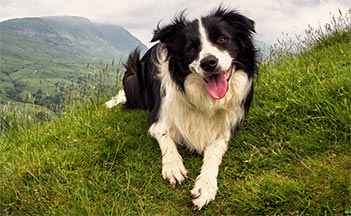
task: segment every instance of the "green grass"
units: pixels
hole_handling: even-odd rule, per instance
[[[122,65],[119,61],[115,64],[113,60],[112,63],[103,66],[101,62],[99,66],[89,64],[84,68],[85,72],[81,73],[75,71],[76,74],[65,78],[55,77],[51,76],[51,73],[60,73],[64,74],[71,73],[72,64],[58,66],[57,68],[50,67],[46,68],[44,66],[46,72],[42,72],[42,75],[48,74],[45,76],[36,77],[35,73],[27,73],[23,74],[16,72],[14,76],[5,78],[8,82],[4,82],[0,88],[0,132],[11,130],[11,127],[17,128],[26,127],[34,123],[47,120],[41,117],[43,113],[49,117],[46,119],[51,119],[75,109],[81,107],[85,106],[86,102],[92,101],[97,102],[103,97],[115,94],[121,85],[121,75]],[[19,100],[13,101],[7,97],[8,95]],[[16,80],[13,84],[11,80]]]
[[[104,108],[102,102],[88,104],[85,108],[63,115],[53,121],[8,131],[0,135],[0,215],[7,215],[351,215],[351,164],[350,160],[351,146],[351,31],[347,30],[319,39],[300,55],[284,55],[260,65],[260,74],[256,84],[256,91],[251,110],[241,129],[231,143],[230,147],[223,159],[218,178],[219,190],[215,201],[200,212],[192,211],[189,192],[200,170],[202,157],[185,149],[179,148],[190,176],[181,186],[172,187],[161,177],[161,155],[157,142],[147,135],[146,119],[148,114],[143,111],[122,112],[119,107],[109,110]]]

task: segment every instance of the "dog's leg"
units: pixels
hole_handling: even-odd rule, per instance
[[[200,175],[197,177],[194,188],[191,191],[191,195],[193,199],[194,208],[199,210],[205,206],[211,201],[215,199],[215,196],[217,192],[217,177],[220,164],[221,164],[222,158],[227,149],[228,145],[226,141],[222,140],[219,140],[214,143],[205,149],[204,154],[204,158],[202,167]]]
[[[126,98],[124,90],[120,90],[116,96],[115,96],[110,100],[105,103],[105,105],[107,108],[111,108],[118,105],[126,102]]]
[[[187,175],[187,171],[183,164],[183,160],[176,147],[175,143],[168,134],[164,124],[159,121],[152,124],[149,130],[150,135],[154,137],[158,142],[161,150],[162,156],[162,175],[164,179],[169,181],[173,185],[180,184],[186,179]]]

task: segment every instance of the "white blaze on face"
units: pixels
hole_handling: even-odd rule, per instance
[[[233,60],[229,53],[225,50],[221,50],[214,45],[209,39],[208,35],[200,19],[199,22],[199,28],[201,49],[198,58],[192,62],[189,66],[190,70],[194,73],[198,74],[206,80],[206,90],[210,96],[214,99],[220,99],[225,97],[229,87],[228,82],[234,69],[232,65]],[[201,67],[201,61],[208,56],[214,56],[218,61],[216,68],[212,71],[204,71]]]
[[[205,77],[205,73],[206,72],[201,69],[200,64],[201,60],[210,55],[211,55],[215,56],[218,60],[218,67],[224,72],[228,70],[232,65],[233,60],[229,53],[225,50],[221,50],[219,49],[209,40],[208,35],[201,21],[201,19],[199,19],[199,27],[200,39],[201,49],[198,58],[193,61],[189,66],[192,72],[198,73],[199,74],[204,77]]]

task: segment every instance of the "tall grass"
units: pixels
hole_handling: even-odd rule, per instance
[[[296,35],[293,37],[287,34],[283,33],[284,39],[278,39],[277,43],[273,44],[270,48],[270,53],[264,62],[273,62],[298,56],[299,55],[314,47],[322,45],[323,46],[328,45],[329,41],[335,44],[334,38],[338,35],[346,35],[346,39],[350,36],[347,36],[351,28],[351,7],[347,11],[343,12],[339,9],[337,14],[330,14],[331,18],[330,23],[326,23],[325,25],[314,28],[309,24],[307,29],[303,32],[306,33],[301,35]]]
[[[95,104],[99,104],[101,99],[117,94],[117,90],[121,88],[121,81],[123,73],[123,65],[120,60],[118,63],[113,60],[111,64],[102,65],[102,61],[99,66],[93,66],[90,64],[87,65],[87,74],[78,78],[80,79],[73,81],[73,79],[69,85],[64,82],[59,82],[55,83],[56,89],[55,103],[51,100],[46,101],[45,96],[38,102],[42,105],[35,105],[38,104],[37,98],[33,97],[33,95],[29,93],[25,103],[18,103],[10,102],[6,105],[0,106],[0,133],[9,130],[17,130],[21,128],[25,128],[29,126],[37,123],[50,121],[58,116],[59,116],[83,107],[90,103]],[[44,96],[48,94],[43,91]]]
[[[86,103],[100,104],[100,100],[113,95],[117,94],[118,90],[122,87],[122,82],[121,82],[124,71],[124,65],[119,61],[115,66],[114,59],[111,64],[112,65],[106,64],[104,68],[99,69],[97,73],[90,73],[85,76],[81,81],[78,86],[76,83],[72,83],[72,85],[68,86],[68,89],[65,93],[64,101],[62,110],[65,112],[79,108],[86,105]]]

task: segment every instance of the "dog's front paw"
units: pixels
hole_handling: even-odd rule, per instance
[[[187,178],[187,171],[183,164],[182,160],[180,158],[179,160],[175,160],[169,161],[163,163],[162,171],[162,175],[164,179],[170,182],[170,184],[174,185],[174,187],[177,183],[180,184]]]
[[[191,191],[191,196],[193,200],[192,200],[194,207],[195,210],[200,210],[205,206],[211,201],[214,200],[218,189],[217,185],[217,181],[216,178],[205,177],[199,176],[196,181],[194,188]]]

